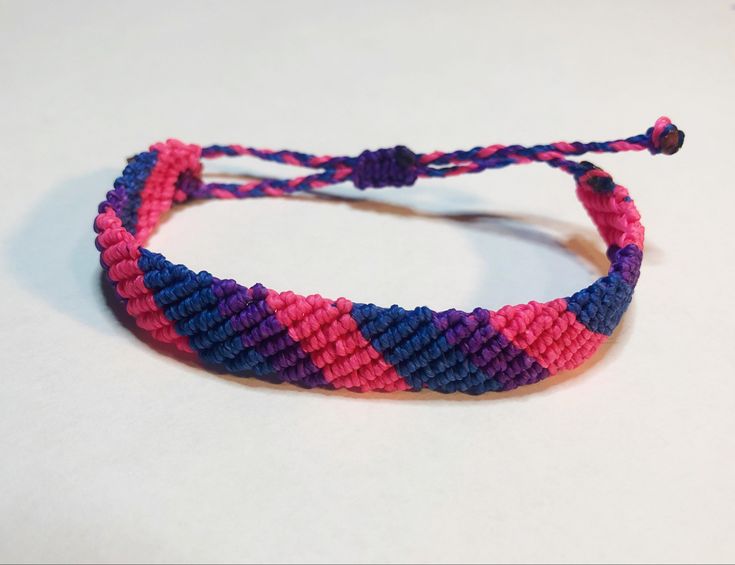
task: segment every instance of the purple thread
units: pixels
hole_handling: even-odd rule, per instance
[[[609,274],[618,273],[625,282],[631,286],[635,286],[639,277],[643,253],[635,244],[630,244],[621,249],[615,245],[611,246],[608,250],[607,255],[611,263]]]
[[[184,171],[179,177],[176,183],[176,189],[182,191],[188,196],[190,196],[196,192],[203,184],[201,179],[196,176],[192,171]]]
[[[268,289],[259,283],[250,288],[244,287],[231,280],[216,281],[215,293],[220,299],[219,307],[223,317],[229,318],[235,331],[241,333],[243,346],[247,349],[253,349],[259,354],[287,381],[311,387],[327,385],[326,381],[319,368],[315,366],[309,357],[288,334],[287,330],[278,320],[266,301]]]
[[[404,146],[395,146],[397,147],[371,151],[367,150],[360,154],[353,168],[351,178],[355,186],[361,189],[375,187],[379,188],[389,186],[408,186],[414,184],[418,175],[416,168],[416,156],[411,150]]]
[[[495,330],[490,322],[489,311],[477,308],[470,314],[453,309],[434,314],[434,323],[445,335],[450,345],[459,347],[469,360],[489,377],[497,380],[500,384],[500,390],[510,390],[522,385],[535,383],[549,376],[549,372],[526,353],[512,344],[505,336]]]

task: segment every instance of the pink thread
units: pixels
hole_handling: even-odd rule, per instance
[[[594,191],[587,182],[592,176],[601,176],[607,174],[597,169],[593,169],[580,178],[577,184],[577,195],[607,245],[616,245],[622,248],[631,243],[637,245],[642,251],[645,230],[640,221],[640,215],[625,188],[620,185],[616,185],[612,193],[599,193]]]
[[[325,378],[334,388],[349,388],[363,391],[376,390],[391,391],[406,390],[410,387],[362,335],[355,321],[350,315],[352,303],[343,297],[333,302],[316,295],[305,297],[289,292],[280,293],[270,290],[266,300],[281,324],[288,329],[289,336],[309,354],[313,363],[322,370]]]
[[[531,302],[527,304],[512,306],[506,306],[495,312],[490,313],[491,325],[518,348],[524,350],[542,366],[548,369],[551,375],[563,370],[575,368],[588,359],[605,340],[606,336],[592,332],[579,322],[574,314],[568,311],[566,300],[560,298],[546,303]]]
[[[157,161],[147,180],[141,193],[141,203],[138,212],[138,221],[136,227],[136,240],[142,245],[146,241],[162,214],[169,210],[173,202],[176,190],[175,185],[182,172],[190,171],[196,176],[200,176],[202,167],[200,160],[201,148],[196,145],[189,145],[176,140],[169,140],[164,143],[159,143],[151,146],[151,150],[158,152]]]
[[[129,314],[134,317],[138,326],[152,333],[154,338],[165,343],[172,343],[179,349],[186,352],[192,352],[188,342],[188,338],[178,335],[165,315],[156,305],[151,292],[143,285],[143,273],[138,265],[140,254],[139,246],[134,237],[122,227],[122,223],[110,206],[97,216],[95,224],[100,233],[97,237],[97,244],[102,250],[102,259],[108,269],[108,275],[113,282],[117,283],[115,289],[118,295],[127,301],[126,308]]]
[[[671,121],[667,116],[662,116],[656,120],[653,129],[651,136],[654,146],[658,147],[660,144],[660,138],[663,131],[670,123],[671,125]]]

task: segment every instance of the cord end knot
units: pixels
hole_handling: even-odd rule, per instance
[[[611,193],[615,188],[616,184],[609,174],[595,165],[587,161],[581,161],[578,165],[578,170],[575,174],[578,183],[586,185],[596,193]]]
[[[389,186],[399,187],[413,185],[418,175],[416,167],[417,157],[411,150],[404,146],[397,146],[393,148],[380,149],[373,151],[366,150],[358,157],[351,174],[351,179],[357,188],[363,189],[374,187],[379,188]]]
[[[653,154],[673,155],[682,147],[685,135],[683,131],[679,130],[667,117],[660,117],[656,122],[646,133],[650,139],[650,144],[649,151]]]

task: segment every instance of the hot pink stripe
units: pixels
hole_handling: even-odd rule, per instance
[[[278,196],[282,196],[285,194],[283,190],[277,188],[271,187],[267,187],[263,189],[264,194],[271,196],[277,197]]]
[[[572,144],[568,142],[561,141],[559,142],[555,142],[550,144],[560,151],[564,153],[574,153],[576,150]]]
[[[662,116],[655,122],[651,136],[653,141],[656,146],[658,146],[661,135],[666,126],[670,125],[672,123],[668,117]]]
[[[352,169],[348,167],[340,167],[335,170],[334,175],[335,180],[341,181],[348,177],[352,172]]]
[[[237,190],[241,193],[245,193],[250,191],[256,187],[261,185],[261,181],[253,181],[239,186]]]
[[[489,157],[498,151],[505,148],[505,145],[495,144],[481,149],[478,153],[478,157],[483,158]]]
[[[319,167],[334,157],[326,155],[324,156],[318,156],[313,158],[309,161],[309,165],[312,167]]]
[[[645,145],[635,144],[622,140],[610,143],[610,147],[616,151],[638,151],[646,149]]]
[[[406,382],[370,343],[365,339],[351,315],[352,303],[344,297],[333,302],[316,295],[305,297],[289,292],[280,293],[270,290],[266,299],[269,306],[276,314],[277,319],[288,331],[289,335],[308,354],[315,365],[322,370],[326,380],[336,388],[358,389],[362,391],[379,390],[385,391],[406,390],[410,388]]]
[[[181,173],[188,170],[198,176],[201,172],[201,165],[200,161],[201,147],[194,145],[188,145],[176,140],[169,140],[166,142],[153,145],[150,149],[158,152],[156,163],[146,181],[141,194],[141,202],[138,212],[138,218],[135,234],[136,240],[141,244],[145,242],[162,214],[170,208],[173,202],[176,189],[175,185]]]
[[[296,177],[291,179],[287,181],[288,186],[292,187],[297,185],[301,183],[307,177],[303,176],[299,176],[301,177]]]
[[[192,352],[186,337],[178,335],[164,313],[156,305],[151,292],[143,283],[143,273],[138,264],[140,253],[139,246],[132,234],[123,228],[121,221],[115,214],[112,208],[108,206],[105,211],[97,216],[95,224],[100,233],[96,236],[98,245],[102,250],[101,255],[103,261],[108,268],[108,276],[116,283],[115,290],[120,297],[127,300],[126,308],[129,314],[134,317],[138,326],[150,332],[155,339],[167,343],[172,343],[182,351]]]
[[[626,189],[620,185],[616,185],[612,192],[596,192],[585,182],[590,175],[607,174],[597,170],[593,170],[580,177],[577,187],[577,195],[587,211],[607,245],[616,245],[622,248],[631,243],[643,250],[644,228],[640,221],[640,215]]]
[[[300,166],[301,164],[296,158],[291,155],[287,154],[284,154],[283,157],[282,157],[285,163],[296,166]]]
[[[491,324],[518,348],[522,349],[552,374],[577,367],[590,357],[605,340],[607,336],[593,332],[580,323],[572,312],[567,310],[567,303],[563,298],[546,303],[531,302],[523,305],[502,307],[499,311],[491,313]]]
[[[220,189],[212,189],[211,194],[217,198],[224,199],[232,199],[237,197],[232,193],[228,191]]]
[[[426,164],[430,163],[446,154],[438,150],[434,152],[422,155],[419,160],[419,164]]]
[[[547,161],[555,159],[563,158],[565,155],[559,152],[550,151],[542,152],[537,154],[538,159],[542,161]]]

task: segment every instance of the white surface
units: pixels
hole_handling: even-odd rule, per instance
[[[732,182],[735,12],[730,2],[384,3],[28,3],[0,3],[0,153],[2,264],[0,439],[0,558],[4,561],[150,562],[485,561],[732,561],[735,557],[735,486],[733,482],[735,373],[732,360],[733,268]],[[472,398],[431,394],[383,396],[306,391],[249,380],[233,381],[183,363],[139,340],[105,304],[91,226],[96,207],[129,155],[164,137],[346,154],[403,142],[421,152],[494,143],[605,139],[643,132],[663,113],[687,131],[687,144],[672,158],[633,154],[595,157],[635,196],[648,231],[646,263],[632,308],[608,347],[584,369],[512,394]],[[432,182],[401,191],[330,190],[334,194],[400,204],[396,207],[279,200],[215,202],[182,210],[167,222],[150,244],[173,260],[249,283],[387,304],[472,308],[566,295],[596,278],[602,246],[574,196],[570,178],[540,165]],[[485,218],[457,223],[451,214],[510,214],[518,220]],[[272,170],[242,159],[223,165],[231,170]]]

